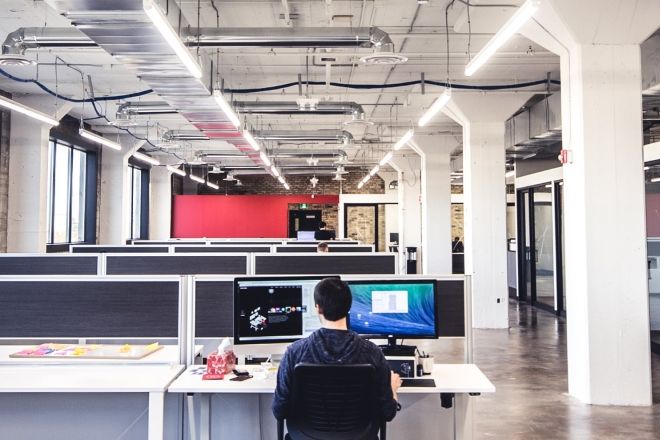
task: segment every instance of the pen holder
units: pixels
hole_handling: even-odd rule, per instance
[[[432,373],[434,364],[434,358],[430,356],[428,357],[419,358],[422,364],[423,374],[428,375]]]

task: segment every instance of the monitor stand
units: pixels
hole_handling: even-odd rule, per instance
[[[414,357],[417,347],[409,345],[400,345],[396,344],[396,339],[392,336],[388,336],[388,345],[379,345],[385,356],[395,356],[399,357],[403,356],[408,357]]]

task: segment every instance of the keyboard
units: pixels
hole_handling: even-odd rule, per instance
[[[436,387],[434,379],[421,379],[407,378],[403,378],[401,387]]]

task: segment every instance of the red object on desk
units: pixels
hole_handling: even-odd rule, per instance
[[[207,363],[206,374],[203,375],[202,380],[216,380],[223,379],[225,375],[232,372],[236,365],[236,357],[232,350],[229,352],[219,353],[215,352],[210,354],[207,359]]]

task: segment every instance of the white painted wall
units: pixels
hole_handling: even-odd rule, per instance
[[[165,240],[170,238],[171,228],[171,203],[172,199],[171,186],[171,172],[164,166],[156,166],[151,168],[150,173],[150,201],[149,224],[149,239],[156,240]]]

